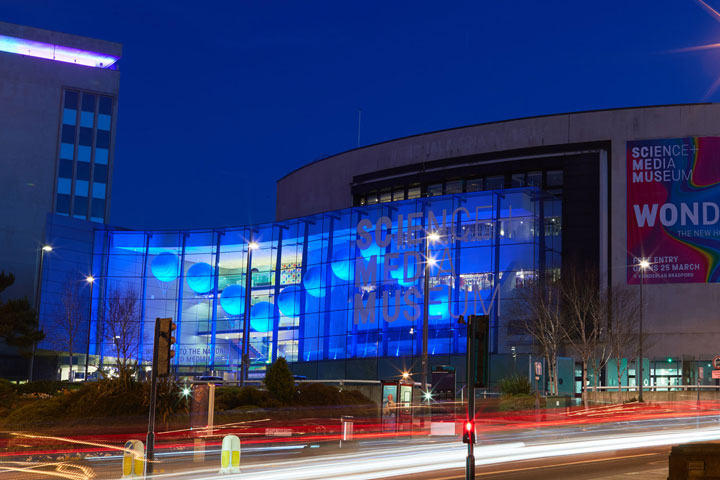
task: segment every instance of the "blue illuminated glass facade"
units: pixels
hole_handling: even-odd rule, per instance
[[[491,351],[508,354],[510,344],[519,338],[508,315],[516,290],[541,272],[560,268],[560,235],[546,219],[559,217],[559,202],[535,188],[523,188],[428,197],[352,208],[285,221],[244,227],[207,230],[137,232],[97,226],[92,231],[92,267],[88,266],[95,278],[90,329],[92,362],[113,365],[112,348],[102,325],[108,292],[134,290],[141,298],[138,320],[141,332],[140,361],[150,361],[155,317],[172,317],[178,325],[175,364],[177,375],[212,373],[234,378],[242,365],[243,340],[247,334],[251,377],[277,358],[285,356],[295,373],[314,378],[381,378],[399,367],[418,370],[422,349],[426,257],[430,258],[429,273],[428,352],[431,364],[456,363],[465,352],[465,327],[458,322],[458,315],[491,314]],[[44,269],[47,282],[69,275],[69,265],[49,262]],[[46,283],[42,311],[50,313],[59,300],[51,285]],[[249,317],[246,284],[250,274]]]

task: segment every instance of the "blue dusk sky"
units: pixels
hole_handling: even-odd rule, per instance
[[[504,119],[594,109],[714,101],[720,94],[713,86],[720,75],[720,49],[675,50],[720,42],[720,17],[709,9],[720,8],[720,0],[655,0],[588,2],[576,1],[460,1],[450,2],[236,1],[232,2],[162,1],[0,0],[0,20],[119,42],[123,47],[111,223],[119,226],[153,229],[232,226],[274,220],[276,179],[305,164],[358,146],[358,109],[362,109],[361,146],[413,134]]]

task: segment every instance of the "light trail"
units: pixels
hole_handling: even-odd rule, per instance
[[[266,465],[250,465],[242,466],[243,473],[223,476],[227,479],[260,480],[273,480],[279,478],[291,478],[298,480],[332,479],[337,480],[368,480],[392,476],[417,474],[444,470],[464,468],[466,451],[465,445],[456,441],[436,444],[370,451],[280,462]],[[517,442],[488,446],[478,446],[475,451],[477,466],[482,466],[552,457],[562,457],[592,453],[598,453],[720,439],[720,426],[689,430],[676,430],[654,433],[640,433],[620,435],[605,435],[588,438],[532,444]],[[188,472],[197,480],[209,480],[217,478],[215,470]],[[154,476],[154,478],[170,478],[172,474]]]

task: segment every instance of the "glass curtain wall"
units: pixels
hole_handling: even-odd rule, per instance
[[[465,353],[465,328],[458,321],[459,315],[491,314],[491,352],[504,354],[512,332],[503,314],[520,289],[542,269],[559,268],[559,244],[544,239],[554,232],[544,225],[546,218],[559,218],[537,189],[525,188],[439,196],[364,206],[276,223],[231,229],[179,232],[146,232],[109,231],[94,247],[102,258],[101,293],[97,302],[107,308],[113,292],[134,292],[138,297],[138,359],[145,364],[150,360],[155,317],[173,317],[178,325],[175,364],[177,375],[212,372],[235,378],[246,352],[250,363],[250,377],[262,377],[266,365],[283,356],[303,374],[361,378],[379,359],[400,358],[412,365],[422,356],[425,283],[428,287],[428,352],[431,357]],[[112,339],[98,330],[97,336],[107,370],[116,358]]]

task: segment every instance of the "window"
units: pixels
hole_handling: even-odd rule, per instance
[[[427,196],[437,196],[442,195],[443,185],[441,184],[432,184],[434,185],[429,185],[427,188]]]
[[[542,186],[542,172],[537,171],[535,172],[528,172],[527,177],[527,186],[531,186],[540,187]]]
[[[76,179],[79,180],[90,181],[90,163],[84,162],[78,162],[77,165]]]
[[[91,162],[91,151],[92,151],[91,147],[87,146],[79,146],[78,149],[78,161],[87,162]]]
[[[74,216],[78,217],[83,218],[87,217],[88,209],[88,197],[84,196],[80,196],[76,195],[74,198],[73,212]]]
[[[91,112],[81,111],[80,119],[80,123],[82,127],[86,127],[91,128],[94,126],[94,114]]]
[[[517,187],[521,187],[525,186],[525,174],[523,173],[515,173],[517,174],[512,174],[511,181],[511,187],[515,188]]]
[[[412,186],[408,188],[408,193],[407,198],[409,199],[413,199],[420,198],[421,196],[421,187],[419,186]]]
[[[110,132],[105,130],[97,130],[96,137],[96,146],[99,148],[103,148],[107,149],[110,145]]]
[[[93,129],[85,127],[80,127],[79,145],[92,146]]]
[[[95,199],[104,199],[106,195],[106,184],[102,183],[93,183],[92,197]]]
[[[75,194],[78,195],[82,196],[86,196],[88,195],[89,187],[89,182],[85,180],[76,180],[75,185]]]
[[[95,107],[96,95],[87,93],[83,93],[82,98],[82,111],[86,112],[90,112],[95,113]]]
[[[64,100],[64,107],[71,109],[77,109],[78,105],[78,96],[79,98],[78,92],[70,90],[66,90]]]
[[[454,181],[450,181],[446,183],[445,188],[445,193],[447,194],[462,193],[462,180],[458,180]]]
[[[489,190],[502,189],[505,187],[505,183],[504,176],[492,176],[487,178],[486,183],[486,189]]]
[[[102,114],[110,116],[112,115],[112,98],[107,96],[99,96],[99,106],[98,110],[99,114]]]
[[[61,139],[62,143],[75,144],[75,133],[76,127],[71,125],[63,125],[62,128]]]
[[[60,214],[65,214],[65,215],[69,214],[70,208],[70,198],[71,198],[69,194],[62,194],[58,193],[56,200],[56,212]]]
[[[63,117],[62,122],[63,124],[72,125],[76,125],[77,119],[77,111],[73,109],[64,108],[63,111]]]
[[[92,207],[91,216],[97,218],[104,218],[105,203],[104,199],[92,198]]]
[[[107,165],[108,163],[109,150],[107,149],[100,148],[96,148],[95,153],[95,163],[98,164]]]
[[[107,183],[108,175],[108,169],[106,165],[101,165],[96,163],[94,167],[94,181],[96,182]]]
[[[109,154],[114,98],[110,96],[65,89],[62,93],[62,109],[60,119],[61,126],[58,159],[56,210],[57,213],[100,222],[104,222],[109,174]]]
[[[64,194],[69,196],[71,192],[72,184],[72,179],[70,178],[59,178],[58,181],[58,194]]]
[[[58,175],[62,178],[72,179],[73,169],[73,161],[66,159],[61,159],[60,162]]]
[[[551,187],[562,186],[563,182],[563,170],[553,170],[551,171],[547,171],[546,176],[546,186]]]
[[[471,179],[466,181],[466,191],[468,192],[472,192],[481,191],[483,188],[483,179],[481,178],[477,178],[475,179]]]
[[[385,191],[387,192],[381,192],[380,195],[379,199],[380,203],[384,203],[392,201],[392,195],[390,191]]]
[[[404,188],[396,188],[393,192],[393,201],[400,201],[405,199],[405,193]]]
[[[370,205],[377,204],[378,202],[378,198],[376,193],[371,193],[367,195],[367,204]]]
[[[74,154],[74,146],[73,144],[65,143],[61,143],[60,150],[60,158],[63,159],[73,160]]]

